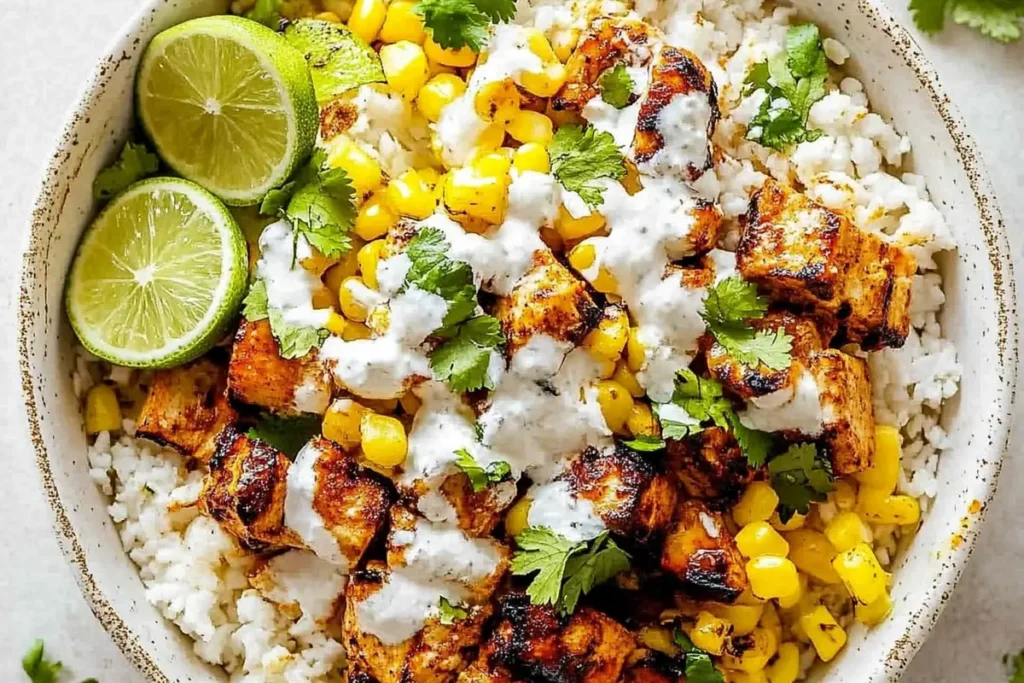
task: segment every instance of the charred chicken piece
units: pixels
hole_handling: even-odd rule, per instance
[[[705,499],[711,505],[719,509],[735,501],[748,483],[754,480],[758,472],[756,468],[751,467],[731,432],[714,425],[682,440],[667,440],[667,461],[669,470],[677,477],[690,497]]]
[[[695,599],[732,603],[748,586],[745,564],[732,535],[726,526],[722,513],[714,511],[702,500],[691,499],[682,502],[677,508],[675,520],[664,542],[661,558],[662,569],[673,574],[681,581],[683,591]]]

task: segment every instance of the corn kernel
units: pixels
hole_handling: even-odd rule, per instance
[[[558,59],[550,43],[544,33],[538,29],[535,28],[525,29],[527,46],[531,52],[541,59],[542,62],[553,62]]]
[[[891,614],[893,605],[890,595],[886,592],[880,597],[872,603],[865,605],[858,603],[855,604],[855,616],[858,621],[868,626],[873,626],[878,624],[885,620]]]
[[[418,1],[410,0],[394,0],[387,8],[385,19],[379,33],[380,40],[386,43],[396,43],[400,41],[408,41],[419,44],[424,43],[425,35],[422,17],[415,11]]]
[[[766,629],[756,628],[747,636],[735,637],[722,658],[722,665],[727,669],[749,673],[756,673],[764,670],[770,660],[775,655],[778,645],[775,635]],[[734,655],[730,650],[737,652]]]
[[[673,633],[667,628],[659,626],[645,626],[640,630],[639,637],[639,641],[646,647],[669,656],[674,656],[680,652],[679,648],[674,641]]]
[[[86,396],[85,419],[86,432],[91,435],[104,431],[116,431],[122,428],[122,420],[120,406],[115,389],[107,384],[98,384],[90,388]]]
[[[550,159],[545,147],[536,143],[526,143],[517,149],[513,156],[512,164],[516,171],[521,174],[530,171],[547,174],[550,170]]]
[[[560,205],[553,225],[564,240],[578,240],[597,233],[606,226],[606,218],[595,211],[581,218],[574,218],[564,206]]]
[[[367,244],[358,251],[357,257],[363,282],[368,287],[375,290],[378,289],[377,268],[385,245],[384,240],[376,240]],[[339,299],[341,299],[341,293],[339,289]]]
[[[620,358],[628,337],[629,321],[625,310],[618,306],[611,306],[606,309],[602,318],[594,329],[584,338],[583,346],[596,355],[609,359],[615,362]]]
[[[472,66],[477,61],[477,54],[466,45],[458,50],[443,49],[428,35],[425,40],[424,47],[425,52],[430,59],[438,63],[446,66],[462,68]]]
[[[496,150],[502,147],[505,139],[505,129],[503,125],[498,123],[491,123],[480,135],[476,143],[478,148],[486,149],[492,151]]]
[[[838,552],[843,552],[856,545],[871,541],[872,535],[870,530],[855,512],[841,512],[832,518],[825,528],[825,534]]]
[[[450,172],[446,179],[443,196],[445,206],[455,218],[462,216],[483,221],[489,224],[499,224],[503,220],[508,202],[508,184],[505,179],[481,175],[472,168],[464,167]]]
[[[527,110],[520,110],[507,123],[507,133],[514,139],[522,143],[535,143],[547,146],[553,138],[553,124],[550,119],[543,114]]]
[[[733,625],[733,636],[744,636],[752,633],[759,623],[764,611],[764,604],[750,605],[735,604],[729,605],[718,603],[708,603],[705,608],[716,616],[725,620]]]
[[[852,510],[856,504],[856,498],[857,488],[855,484],[846,479],[840,479],[835,482],[834,489],[830,495],[832,501],[839,510],[845,511]]]
[[[794,683],[800,673],[800,653],[799,648],[795,643],[788,642],[780,644],[775,660],[768,666],[766,671],[769,683]]]
[[[393,417],[368,413],[363,416],[360,423],[360,430],[363,453],[368,460],[383,467],[394,467],[401,464],[405,460],[407,452],[407,438],[404,426],[399,420]]]
[[[628,417],[626,426],[629,432],[635,437],[643,436],[656,437],[660,436],[660,426],[649,405],[641,402],[635,402]]]
[[[539,73],[531,72],[522,72],[519,77],[521,86],[528,92],[539,97],[550,97],[556,94],[566,80],[566,69],[561,63],[555,62],[545,65]]]
[[[404,413],[411,416],[415,415],[418,411],[422,404],[422,402],[416,394],[410,391],[404,394],[398,399]]]
[[[514,538],[521,534],[528,526],[528,521],[529,511],[532,504],[532,500],[528,498],[522,498],[515,504],[510,509],[506,515],[504,524],[507,537]]]
[[[311,305],[314,310],[322,310],[335,308],[337,299],[336,293],[332,292],[325,286],[322,286],[313,291],[311,299]]]
[[[771,632],[775,637],[777,642],[782,642],[783,626],[778,611],[772,602],[766,602],[764,612],[758,626]]]
[[[356,194],[360,196],[370,193],[380,187],[383,182],[383,175],[379,162],[367,152],[358,144],[346,136],[339,136],[331,144],[327,161],[330,167],[343,169],[351,182]]]
[[[343,341],[354,341],[366,339],[370,339],[372,335],[368,327],[362,323],[356,322],[350,322],[346,327],[342,336]]]
[[[399,404],[399,398],[392,398],[388,399],[365,399],[362,401],[365,406],[374,412],[384,415],[389,415],[396,412]]]
[[[847,589],[857,602],[863,604],[872,604],[886,593],[888,575],[879,564],[872,549],[865,543],[861,542],[838,554],[832,562],[834,568],[839,575]]]
[[[916,524],[920,519],[920,505],[916,498],[909,496],[889,493],[884,490],[862,485],[858,491],[857,511],[865,521],[875,524],[890,524],[905,525]]]
[[[357,240],[353,247],[342,256],[340,261],[326,271],[322,277],[323,284],[333,292],[338,292],[343,281],[347,278],[356,275],[358,271],[358,262],[357,257],[358,249],[362,247],[362,243]]]
[[[474,95],[474,108],[478,116],[484,120],[506,126],[520,110],[521,104],[521,96],[517,87],[511,77],[502,80],[489,82],[480,87]]]
[[[466,83],[456,75],[442,73],[432,77],[419,92],[416,101],[416,107],[428,121],[435,122],[440,118],[442,110],[466,91]]]
[[[478,150],[482,153],[473,157],[469,164],[476,173],[482,176],[495,178],[504,182],[508,181],[507,177],[511,168],[512,162],[510,156],[500,149],[497,151],[490,151]]]
[[[746,558],[752,558],[764,555],[773,555],[786,558],[790,548],[784,538],[765,521],[750,522],[741,528],[735,538],[739,550]]]
[[[568,256],[569,263],[598,291],[605,294],[616,293],[617,283],[613,275],[603,266],[598,268],[596,273],[592,272],[592,268],[596,260],[597,252],[595,245],[592,241],[585,241],[573,247]]]
[[[698,614],[695,624],[688,634],[692,643],[699,648],[717,656],[722,654],[725,646],[726,640],[732,633],[734,627],[727,620],[720,618],[705,610],[701,610]]]
[[[577,29],[562,29],[554,33],[551,42],[552,48],[559,61],[565,63],[571,56],[576,47],[581,32]]]
[[[807,575],[800,572],[799,577],[798,589],[789,595],[779,597],[776,601],[781,609],[789,609],[799,604],[801,600],[804,596],[807,590]]]
[[[387,233],[389,229],[397,223],[399,216],[389,207],[384,192],[376,192],[361,206],[354,222],[354,232],[361,238],[367,241],[371,241],[383,236]]]
[[[786,532],[784,536],[788,542],[790,547],[789,557],[798,568],[820,582],[828,584],[838,584],[841,580],[830,562],[837,552],[825,535],[820,532],[809,529],[799,529],[791,532]]]
[[[383,0],[356,0],[348,21],[348,28],[367,43],[371,43],[375,41],[384,22],[387,12],[387,7]]]
[[[345,449],[353,449],[359,446],[361,438],[360,433],[360,425],[363,415],[367,413],[367,409],[359,403],[347,398],[342,398],[334,401],[325,413],[322,425],[322,432],[325,437],[337,443]]]
[[[387,186],[387,199],[390,206],[400,214],[418,219],[423,219],[431,215],[436,207],[436,200],[431,189],[416,170],[410,169],[393,179]]]
[[[747,562],[746,570],[753,594],[759,598],[767,600],[789,595],[799,588],[797,570],[793,562],[783,557],[768,555],[762,555],[754,557]]]
[[[806,515],[794,512],[786,522],[782,522],[781,517],[777,511],[771,516],[770,523],[776,530],[785,532],[792,531],[803,528],[806,522]]]
[[[799,622],[804,632],[814,647],[819,657],[826,662],[831,661],[845,644],[847,637],[843,629],[824,606],[819,605],[808,613],[801,616]]]
[[[634,404],[633,398],[623,386],[612,380],[599,380],[595,385],[597,392],[597,399],[607,425],[614,433],[622,435],[627,434],[626,425],[630,412]]]
[[[733,508],[732,512],[733,518],[739,526],[744,527],[754,522],[762,522],[770,519],[775,511],[779,501],[778,496],[770,484],[763,482],[753,482],[746,487],[742,495]]]
[[[332,334],[339,336],[343,335],[347,322],[345,318],[341,315],[332,310],[329,314],[327,322],[324,324],[324,328],[328,330]]]
[[[429,73],[426,56],[421,46],[411,41],[404,40],[399,42],[383,46],[379,51],[379,55],[386,79],[389,86],[407,100],[413,100],[427,82]]]
[[[361,323],[366,321],[368,314],[367,308],[360,300],[360,294],[365,292],[366,286],[362,278],[355,276],[345,278],[338,290],[339,304],[343,314],[348,320]]]
[[[644,346],[639,337],[639,328],[632,327],[629,333],[627,343],[627,367],[631,372],[636,373],[640,372],[643,368],[646,362],[646,354]]]
[[[621,359],[618,363],[612,378],[624,386],[634,398],[640,398],[644,396],[646,392],[637,379],[635,374],[628,368],[628,359]]]
[[[324,11],[319,13],[314,16],[314,19],[334,23],[341,23],[341,20],[339,16],[333,12],[328,11]]]
[[[884,425],[878,425],[875,431],[875,456],[870,466],[865,470],[856,474],[856,479],[864,485],[891,493],[897,485],[901,458],[901,437],[899,431],[896,427]]]
[[[594,355],[593,357],[597,365],[597,377],[600,379],[611,379],[614,373],[615,367],[614,361]]]

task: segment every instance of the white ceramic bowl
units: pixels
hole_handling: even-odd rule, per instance
[[[875,109],[913,139],[915,171],[926,178],[928,187],[954,232],[960,250],[942,263],[947,301],[942,320],[945,332],[957,345],[964,371],[960,394],[948,404],[943,421],[952,441],[939,467],[940,488],[935,506],[911,547],[900,557],[893,594],[894,616],[874,630],[854,632],[841,657],[816,677],[832,682],[876,683],[897,678],[933,626],[971,555],[985,507],[993,495],[1006,443],[1016,381],[1017,320],[1012,268],[1002,222],[977,152],[934,73],[907,32],[893,20],[880,0],[821,2],[796,0],[795,6],[852,50],[851,71],[864,83]],[[151,681],[210,681],[212,670],[193,655],[191,643],[147,602],[135,567],[123,551],[103,498],[88,476],[82,420],[71,387],[73,334],[63,315],[62,294],[65,275],[78,239],[97,209],[91,195],[91,179],[117,152],[131,128],[133,79],[142,50],[158,31],[192,17],[226,11],[227,0],[149,0],[112,45],[86,85],[52,157],[32,217],[23,263],[19,308],[19,334],[22,383],[33,448],[53,512],[59,541],[95,614],[123,651]],[[954,534],[964,540],[954,549]]]

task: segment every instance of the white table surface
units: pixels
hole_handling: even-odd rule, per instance
[[[15,361],[13,303],[16,299],[17,249],[23,238],[28,209],[48,153],[88,71],[114,33],[139,4],[139,0],[0,0],[0,245],[0,384],[9,392],[0,398],[0,452],[5,460],[0,491],[0,682],[24,681],[18,662],[33,638],[44,638],[53,655],[63,660],[76,681],[93,675],[102,683],[142,683],[142,677],[128,664],[90,612],[52,536],[50,511],[44,500],[24,429]],[[1024,458],[1015,457],[1018,448],[1013,447],[980,547],[959,589],[904,681],[914,683],[1005,682],[1001,660],[1003,654],[1024,649],[1024,588],[1020,579],[1024,572],[1024,499],[1017,495],[1016,483],[1024,478]],[[1024,273],[1024,230],[1018,217],[1024,214],[1024,43],[1007,48],[955,27],[936,39],[921,40],[980,146],[1000,197],[1020,278]],[[907,20],[906,0],[889,0],[900,15]]]

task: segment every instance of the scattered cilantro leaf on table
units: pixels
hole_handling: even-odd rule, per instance
[[[603,204],[603,184],[598,182],[605,179],[620,180],[626,173],[623,156],[610,133],[598,131],[592,127],[584,128],[574,125],[566,125],[557,129],[549,146],[552,174],[566,189],[577,193],[592,209]]]
[[[320,433],[322,418],[316,415],[304,415],[293,417],[284,417],[262,412],[257,423],[247,431],[247,437],[258,439],[272,446],[286,455],[291,459],[295,458],[300,450],[313,438]]]
[[[1007,683],[1024,683],[1024,650],[1014,655],[1006,654],[1003,658],[1003,662],[1007,669],[1010,677]]]
[[[462,448],[455,451],[457,458],[454,464],[469,477],[473,492],[479,492],[485,489],[488,485],[498,483],[507,479],[511,473],[511,469],[508,463],[503,461],[492,462],[486,468],[479,464],[472,455],[466,449]]]
[[[322,106],[346,92],[366,84],[385,82],[385,76],[378,54],[363,40],[342,24],[312,19],[301,19],[287,25],[284,34],[289,43],[303,54],[309,67],[318,103]]]
[[[768,299],[759,295],[756,285],[737,276],[731,276],[710,287],[704,300],[704,310],[701,314],[712,336],[738,362],[754,366],[762,364],[773,370],[788,368],[791,363],[792,337],[780,329],[772,331],[754,329],[748,321],[763,318],[768,308]]]
[[[684,652],[684,672],[688,683],[724,683],[724,676],[716,667],[709,653],[695,646],[687,635],[681,629],[676,629],[674,633],[675,644]]]
[[[620,63],[603,75],[600,80],[601,95],[604,101],[616,108],[622,109],[629,105],[633,96],[633,90],[635,85],[624,64]]]
[[[809,512],[811,502],[820,502],[827,499],[827,494],[834,489],[834,477],[831,464],[827,458],[820,455],[813,443],[794,444],[785,452],[767,462],[772,486],[779,497],[779,516],[784,524],[796,513],[805,514]]]
[[[515,16],[516,8],[514,0],[422,0],[415,9],[423,18],[424,27],[434,41],[443,48],[457,50],[467,46],[475,52],[480,52],[486,42],[490,24],[510,21]]]
[[[110,199],[134,183],[156,172],[159,167],[159,158],[149,150],[145,144],[139,144],[129,141],[123,147],[117,160],[99,172],[93,182],[93,194],[95,198],[103,200]]]
[[[947,18],[951,17],[954,22],[978,30],[984,35],[998,41],[1007,43],[1019,40],[1022,34],[1021,23],[1024,18],[1024,2],[1020,0],[910,0],[909,6],[916,25],[925,33],[936,33],[944,28]]]
[[[451,625],[456,621],[466,619],[468,616],[467,610],[453,604],[445,597],[441,596],[439,602],[439,622],[443,625]]]
[[[282,0],[256,0],[255,4],[245,15],[246,18],[256,21],[276,31],[279,29],[282,18],[280,12]]]
[[[45,648],[43,640],[37,639],[31,645],[21,661],[22,669],[31,683],[58,683],[63,667],[62,662],[51,662],[45,658]],[[90,677],[80,683],[98,683],[96,679]]]
[[[268,319],[272,334],[278,342],[281,357],[287,359],[298,358],[306,355],[314,348],[319,348],[329,335],[327,329],[297,325],[287,322],[280,311],[270,307],[265,284],[262,279],[256,279],[251,284],[243,303],[243,316],[251,322]]]

